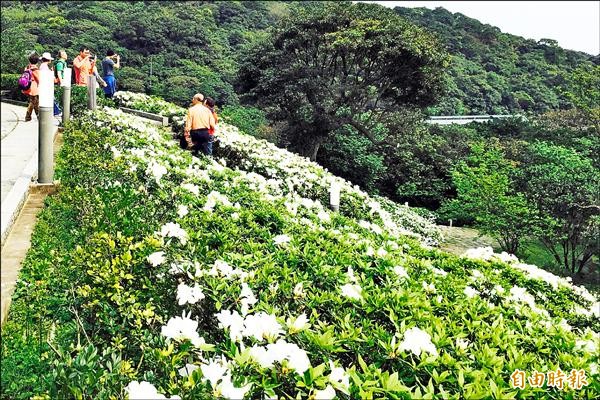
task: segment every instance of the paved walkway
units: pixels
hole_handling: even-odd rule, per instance
[[[4,211],[6,197],[14,185],[17,180],[22,174],[25,168],[37,149],[38,131],[38,123],[34,113],[32,121],[24,122],[26,108],[6,103],[1,103],[0,113],[1,115],[1,196],[2,210]]]

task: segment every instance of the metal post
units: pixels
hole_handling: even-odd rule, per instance
[[[63,87],[63,115],[62,120],[63,126],[66,126],[70,119],[70,114],[71,92],[71,87],[65,87],[67,86]]]
[[[70,120],[70,113],[71,91],[71,84],[72,68],[65,68],[64,73],[64,77],[61,84],[63,88],[63,117],[62,122],[64,127]]]
[[[38,183],[53,183],[54,168],[53,155],[53,143],[55,127],[53,121],[53,107],[46,107],[40,106],[38,144]]]
[[[339,184],[334,180],[331,181],[330,190],[330,209],[335,212],[339,212],[340,198],[340,190],[341,188]]]
[[[52,184],[54,172],[53,151],[53,146],[55,127],[53,122],[54,90],[54,74],[49,70],[43,70],[39,72],[39,82],[38,86],[39,94],[39,105],[38,142],[38,183],[47,184]]]
[[[96,90],[95,86],[96,82],[95,79],[96,79],[94,75],[89,75],[88,78],[87,86],[88,98],[88,109],[92,110],[96,110]]]

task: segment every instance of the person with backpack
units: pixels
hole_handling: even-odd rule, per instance
[[[120,68],[120,55],[115,54],[114,50],[110,49],[106,52],[106,56],[102,63],[103,78],[107,85],[103,88],[107,98],[112,98],[116,90],[116,80],[114,76],[114,68]]]
[[[59,86],[63,86],[64,74],[66,72],[64,72],[67,67],[67,54],[65,50],[60,50],[58,54],[58,59],[55,64],[55,71],[56,77],[58,81]]]
[[[37,117],[39,118],[39,91],[38,86],[40,81],[38,64],[39,60],[39,55],[34,52],[29,57],[29,63],[21,76],[18,80],[18,85],[24,95],[28,96],[28,105],[26,113],[25,120],[27,122],[32,120],[32,112],[35,111]]]
[[[184,130],[184,134],[186,139],[191,141],[193,145],[193,154],[197,154],[199,149],[206,155],[210,155],[208,145],[210,139],[209,130],[215,126],[215,121],[212,112],[203,103],[203,94],[197,93],[192,100],[192,106],[188,110]]]

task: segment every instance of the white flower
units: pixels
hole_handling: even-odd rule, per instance
[[[131,381],[125,389],[128,395],[130,400],[167,399],[164,395],[158,392],[155,386],[148,382],[144,381],[139,382],[137,381]],[[173,400],[178,399],[182,399],[178,396],[173,396],[169,399]]]
[[[330,222],[330,216],[328,212],[324,210],[322,210],[318,212],[317,216],[321,222],[328,223]]]
[[[148,261],[155,267],[161,264],[165,261],[164,253],[165,252],[161,251],[160,252],[156,252],[151,254],[147,257]]]
[[[409,350],[419,357],[422,351],[426,351],[435,356],[438,354],[435,345],[431,341],[431,336],[427,332],[423,331],[417,327],[414,327],[409,329],[405,332],[403,341],[400,343],[399,348],[401,350]]]
[[[335,367],[334,363],[329,359],[329,365],[331,372],[329,378],[329,382],[333,384],[336,388],[342,391],[346,394],[350,393],[349,392],[349,376],[346,372],[343,367]]]
[[[433,283],[429,284],[423,281],[422,284],[422,286],[427,293],[436,293],[436,288],[434,284]]]
[[[353,268],[349,266],[347,271],[347,275],[350,281],[350,282],[357,283],[357,279],[355,275],[354,274]]]
[[[347,284],[341,287],[342,295],[353,299],[360,300],[362,299],[362,289],[359,285],[355,284]]]
[[[230,332],[230,337],[233,342],[241,341],[243,337],[242,333],[244,329],[244,320],[242,316],[236,311],[222,310],[215,315],[220,324],[221,328],[229,328]]]
[[[234,221],[239,219],[239,213],[237,212],[235,212],[231,214],[231,217]]]
[[[174,237],[178,239],[182,245],[185,245],[187,241],[187,232],[183,229],[181,227],[178,223],[169,222],[161,227],[160,235],[163,237]]]
[[[293,290],[294,297],[297,298],[301,298],[305,297],[305,294],[302,281],[301,283],[296,284]]]
[[[251,358],[255,361],[263,368],[272,368],[275,360],[273,357],[274,356],[273,352],[269,352],[265,347],[254,345],[250,350],[249,354]]]
[[[468,298],[471,298],[479,294],[477,290],[476,290],[470,286],[466,286],[463,292]]]
[[[305,313],[302,313],[301,315],[294,319],[290,318],[287,319],[286,324],[288,326],[288,330],[290,334],[292,334],[306,329],[311,325],[308,323],[308,319]]]
[[[174,317],[170,318],[166,325],[162,326],[161,330],[161,334],[169,339],[180,340],[189,340],[194,346],[199,347],[207,342],[201,337],[200,337],[197,331],[198,322],[193,320],[185,316],[183,317]]]
[[[216,388],[219,381],[226,375],[230,372],[227,364],[223,358],[221,359],[212,360],[207,364],[203,364],[200,366],[204,379],[208,380],[213,388]]]
[[[382,247],[378,249],[376,253],[377,257],[383,258],[384,257],[389,253]]]
[[[315,390],[314,395],[314,399],[317,400],[331,400],[335,398],[336,397],[336,393],[332,386],[331,385],[327,385],[327,387],[323,390]]]
[[[598,350],[598,346],[597,339],[591,338],[593,339],[587,340],[577,340],[575,346],[575,350],[582,350],[587,353],[591,355],[597,355]]]
[[[449,274],[445,271],[434,267],[435,268],[432,268],[433,273],[437,275],[444,276],[448,275]]]
[[[183,305],[187,303],[193,304],[200,300],[204,299],[205,297],[201,289],[197,283],[192,288],[183,283],[179,283],[177,290],[177,297],[179,305]]]
[[[462,350],[466,350],[470,343],[468,340],[460,338],[457,338],[456,341],[456,347]]]
[[[187,183],[181,185],[182,188],[187,190],[196,195],[197,197],[199,194],[199,187],[193,184]]]
[[[197,365],[186,363],[186,365],[178,370],[180,376],[185,377],[186,377],[192,374],[193,371],[198,369],[199,368]]]
[[[401,266],[395,266],[393,270],[399,278],[404,278],[409,279],[409,276],[406,270]]]
[[[292,240],[291,239],[288,235],[282,234],[273,238],[274,243],[277,245],[288,243]]]
[[[305,351],[301,349],[295,344],[286,342],[282,339],[279,339],[276,343],[272,343],[267,345],[268,356],[274,361],[281,362],[285,359],[289,367],[295,370],[298,374],[302,375],[307,369],[311,367],[309,359]]]
[[[274,315],[268,314],[264,312],[260,312],[256,314],[247,316],[244,322],[244,327],[243,336],[248,337],[254,337],[257,341],[269,340],[273,340],[284,333],[284,332]]]
[[[189,212],[189,210],[187,206],[183,205],[179,205],[178,208],[177,213],[180,218],[182,218],[188,214]]]
[[[167,168],[162,165],[157,163],[156,161],[152,160],[149,164],[147,168],[146,173],[153,176],[154,177],[157,184],[160,184],[160,181],[163,175],[167,174]]]
[[[240,388],[236,388],[231,380],[231,375],[225,375],[222,380],[220,384],[215,388],[215,392],[219,394],[226,399],[237,400],[243,399],[246,394],[251,388],[253,384],[248,384]]]

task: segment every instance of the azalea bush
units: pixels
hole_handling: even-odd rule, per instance
[[[62,186],[42,213],[23,269],[2,341],[2,396],[6,398],[228,398],[459,398],[563,397],[588,398],[600,390],[598,364],[600,303],[583,288],[504,253],[495,255],[491,249],[474,249],[460,258],[422,245],[418,238],[385,228],[381,219],[361,220],[356,215],[329,211],[318,196],[305,196],[289,187],[289,179],[231,168],[226,158],[197,158],[177,146],[167,131],[111,108],[87,114],[66,128],[56,171]],[[586,371],[588,384],[580,390],[526,387],[522,390],[510,386],[510,377],[514,370],[549,372],[557,369]]]
[[[285,182],[281,190],[319,201],[324,205],[329,205],[329,192],[333,181],[341,188],[340,207],[341,213],[347,216],[374,222],[381,225],[391,233],[414,234],[428,244],[437,244],[441,238],[441,233],[435,225],[433,216],[423,217],[406,206],[400,205],[382,196],[371,197],[356,185],[333,175],[316,163],[278,147],[272,143],[241,132],[235,126],[225,123],[220,123],[215,138],[215,155],[222,157],[231,165],[239,169],[260,174],[270,179],[281,180]],[[185,115],[185,110],[170,103],[167,106],[163,100],[142,94],[127,92],[119,92],[119,103],[125,106],[145,110],[151,110],[165,116]],[[173,124],[175,128],[181,130],[183,119],[174,119]]]

